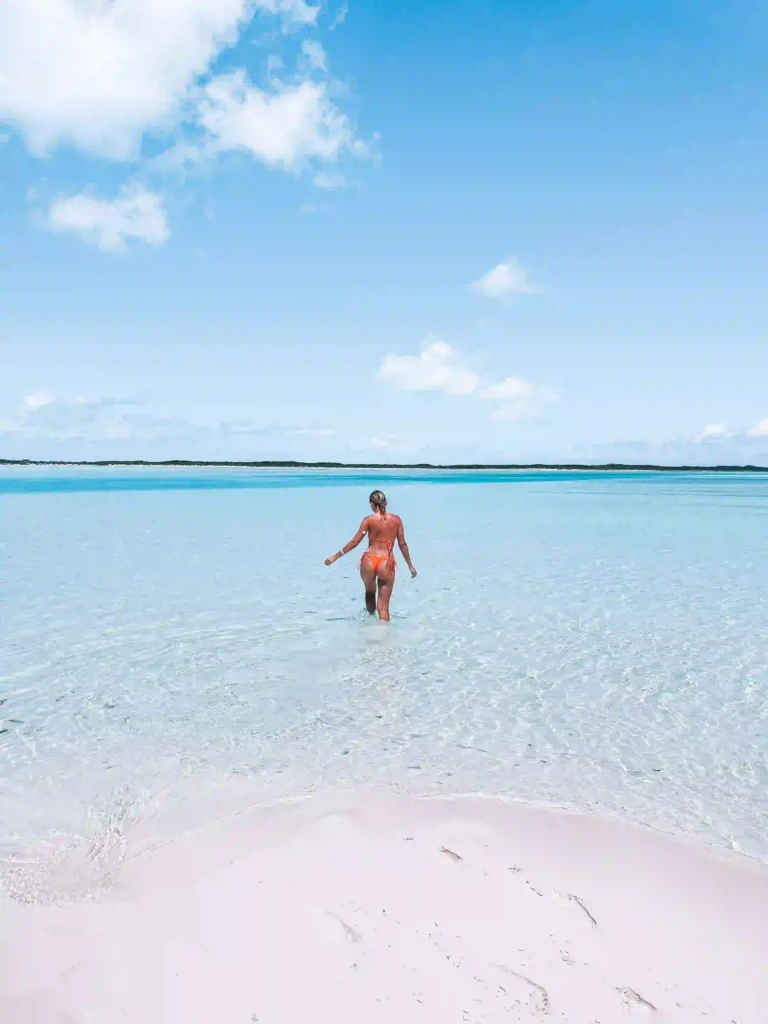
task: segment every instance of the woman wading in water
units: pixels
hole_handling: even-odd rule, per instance
[[[373,514],[364,518],[355,536],[338,552],[324,561],[328,567],[360,544],[364,537],[368,535],[369,546],[359,564],[360,574],[365,587],[365,601],[368,612],[372,615],[377,611],[381,621],[390,621],[389,606],[395,580],[396,564],[393,551],[396,540],[413,578],[417,573],[411,561],[408,546],[405,540],[402,520],[396,515],[387,512],[387,499],[382,491],[376,490],[371,493],[369,500]]]

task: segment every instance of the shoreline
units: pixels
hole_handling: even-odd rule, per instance
[[[420,797],[364,789],[330,792],[247,806],[231,801],[218,819],[202,826],[187,819],[183,832],[166,820],[167,831],[136,821],[123,837],[119,863],[107,865],[103,884],[81,901],[37,906],[0,895],[0,1014],[5,1024],[48,1024],[59,1020],[207,1024],[212,1020],[282,1024],[329,1015],[339,1024],[386,1021],[486,1024],[555,1020],[586,1024],[648,1017],[673,1024],[759,1024],[768,993],[763,957],[768,944],[768,866],[736,853],[606,816],[480,795]]]

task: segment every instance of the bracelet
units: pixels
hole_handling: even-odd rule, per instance
[[[343,547],[342,549],[339,549],[339,558],[344,557],[345,552],[343,551]]]

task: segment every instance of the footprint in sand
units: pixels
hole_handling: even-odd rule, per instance
[[[562,893],[556,890],[552,892],[552,899],[558,902],[571,903],[579,908],[592,928],[597,927],[597,921],[581,898],[573,894]]]
[[[643,1014],[649,1014],[657,1012],[657,1008],[633,989],[629,987],[618,987],[616,990],[621,997],[623,1007],[631,1013],[639,1012]]]
[[[462,857],[450,849],[444,846],[440,847],[440,852],[446,855],[456,862],[462,862]]]
[[[539,1017],[547,1017],[550,1012],[550,999],[546,988],[540,984],[504,965],[494,965],[500,970],[520,984],[520,994],[527,996],[528,1007]],[[504,991],[508,992],[507,986],[503,986]]]
[[[328,941],[336,944],[357,943],[362,941],[362,935],[334,912],[319,907],[314,909],[314,917],[317,928],[321,935]]]

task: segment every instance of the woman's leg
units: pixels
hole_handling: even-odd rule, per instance
[[[380,566],[377,574],[378,578],[378,585],[377,608],[380,620],[385,621],[390,621],[389,605],[395,580],[395,573],[394,569],[385,563]]]
[[[365,602],[368,613],[372,615],[376,613],[376,576],[370,559],[364,555],[360,564],[360,573],[365,589]]]

